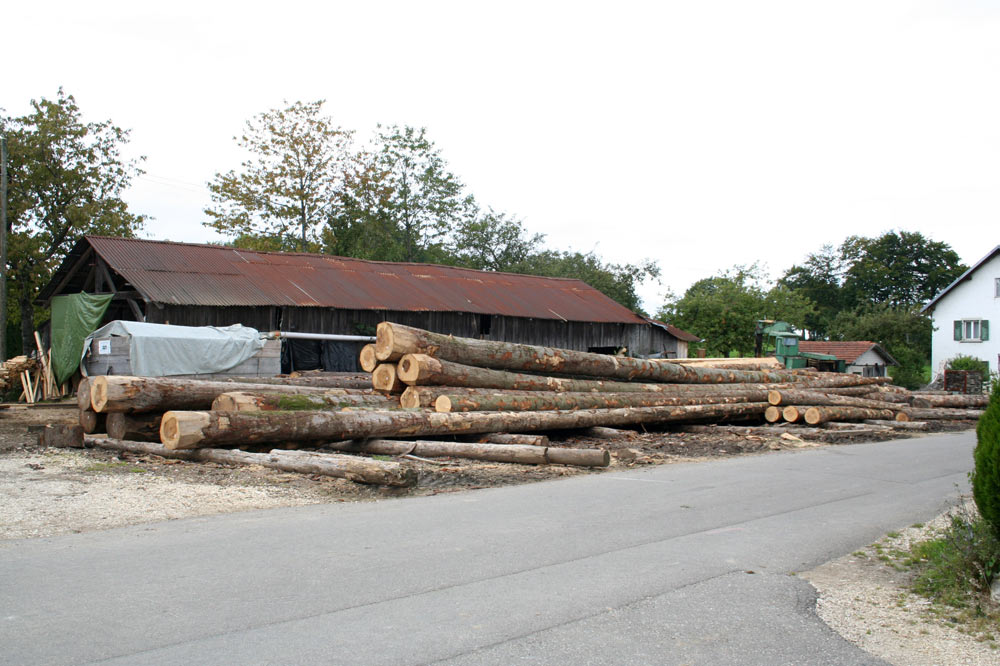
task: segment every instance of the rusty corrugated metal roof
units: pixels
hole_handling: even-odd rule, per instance
[[[258,306],[277,305],[372,310],[468,312],[530,318],[611,323],[645,324],[645,320],[580,280],[481,271],[428,264],[378,262],[315,254],[258,252],[219,246],[96,236],[86,236],[86,240],[114,271],[120,274],[149,301],[176,305],[229,306]]]

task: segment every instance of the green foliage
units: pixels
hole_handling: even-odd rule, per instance
[[[449,249],[458,265],[481,270],[502,271],[511,271],[520,266],[528,266],[528,258],[539,251],[544,238],[541,234],[529,235],[520,220],[491,210],[461,221],[451,236]]]
[[[809,254],[804,264],[792,266],[779,281],[779,284],[814,302],[817,309],[805,317],[803,324],[804,330],[808,331],[811,339],[825,338],[829,333],[830,325],[837,313],[845,307],[845,294],[841,287],[844,270],[842,258],[831,245],[824,245],[819,252]]]
[[[871,304],[887,304],[891,306],[913,306],[928,301],[962,274],[966,269],[957,254],[946,243],[931,241],[918,232],[891,231],[873,239],[852,236],[846,239],[840,247],[842,261],[845,267],[843,286],[847,303],[856,306]]]
[[[972,356],[964,355],[958,355],[949,360],[947,366],[949,370],[983,372],[984,379],[989,375],[989,366],[988,362]]]
[[[658,312],[658,317],[705,339],[705,345],[710,356],[728,356],[733,351],[742,356],[754,353],[756,321],[762,319],[785,320],[797,328],[802,328],[807,318],[815,313],[815,304],[805,296],[780,284],[770,288],[766,288],[762,268],[756,264],[749,266],[737,266],[714,277],[701,280],[692,285],[680,299],[668,303]]]
[[[257,115],[246,123],[245,133],[234,140],[251,155],[237,170],[217,174],[209,186],[213,205],[204,211],[211,219],[204,224],[234,239],[234,244],[245,248],[307,251],[320,248],[320,228],[330,215],[343,184],[343,173],[352,134],[335,126],[331,118],[321,114],[324,101],[305,103],[297,102],[283,109],[274,109]]]
[[[975,465],[971,477],[974,498],[981,515],[991,526],[996,537],[1000,540],[1000,390],[994,387],[988,406],[979,420],[976,430],[977,436],[977,443],[974,453]]]
[[[649,259],[637,264],[617,264],[605,263],[593,253],[544,250],[527,256],[524,260],[510,266],[509,270],[513,272],[552,277],[562,277],[579,279],[631,310],[641,312],[640,301],[637,291],[638,286],[648,279],[657,279],[661,273],[657,263]]]
[[[328,218],[328,226],[324,238],[327,251],[334,254],[377,260],[451,263],[444,246],[449,233],[475,216],[477,210],[473,197],[465,193],[463,184],[449,169],[440,151],[427,136],[426,129],[395,125],[387,127],[379,126],[370,151],[363,151],[354,157],[345,175],[345,186],[335,210]]]
[[[925,375],[925,367],[930,357],[932,326],[930,318],[920,313],[916,307],[894,306],[887,304],[878,304],[839,313],[830,324],[831,339],[842,340],[866,340],[879,343],[901,365],[888,369],[895,384],[913,389],[927,383],[929,379]]]
[[[81,112],[73,96],[59,89],[54,99],[31,100],[31,113],[17,118],[0,116],[0,131],[8,137],[9,154],[8,227],[8,294],[18,305],[23,350],[34,349],[32,330],[45,313],[35,310],[33,302],[41,286],[48,281],[59,262],[85,233],[132,237],[142,226],[146,217],[130,213],[121,196],[136,175],[142,174],[137,161],[122,157],[122,149],[128,141],[129,132],[116,126],[109,120],[101,122],[83,122]]]
[[[960,511],[953,515],[949,525],[940,536],[914,545],[902,563],[915,571],[912,585],[914,591],[936,602],[958,610],[961,617],[973,630],[980,628],[986,632],[996,629],[998,615],[988,602],[991,583],[1000,571],[1000,542],[988,523],[980,517]]]

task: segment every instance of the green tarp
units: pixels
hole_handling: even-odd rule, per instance
[[[51,305],[52,341],[52,363],[57,383],[61,384],[70,378],[79,366],[83,353],[82,345],[89,334],[98,328],[114,295],[78,293],[53,297]]]

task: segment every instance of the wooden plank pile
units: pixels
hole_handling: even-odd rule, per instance
[[[890,385],[886,378],[867,378],[854,375],[785,370],[768,361],[732,363],[732,358],[686,364],[447,336],[387,322],[378,326],[376,343],[361,350],[361,364],[370,374],[371,388],[339,388],[281,380],[243,383],[117,376],[96,377],[86,382],[80,394],[81,426],[89,433],[106,431],[111,439],[90,438],[96,445],[135,446],[137,451],[187,459],[261,464],[390,485],[413,485],[415,473],[398,462],[370,459],[352,455],[271,449],[266,454],[228,449],[269,444],[321,446],[341,452],[421,458],[443,456],[532,464],[609,465],[609,453],[601,449],[573,449],[551,446],[549,442],[512,443],[498,434],[669,424],[763,423],[783,420],[817,426],[832,423],[878,421],[871,429],[886,429],[885,423],[907,423],[912,418],[970,418],[979,403],[954,401],[952,396],[918,395]],[[482,435],[485,442],[450,441],[457,435]],[[449,441],[434,441],[426,438],[449,435]]]

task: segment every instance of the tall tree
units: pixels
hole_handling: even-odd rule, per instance
[[[0,129],[8,138],[10,158],[8,224],[8,292],[17,300],[23,352],[32,349],[36,315],[33,302],[41,286],[49,280],[56,266],[83,234],[90,233],[132,237],[142,226],[146,217],[131,213],[121,197],[133,177],[142,173],[138,166],[139,160],[123,158],[122,149],[128,143],[129,132],[116,126],[109,120],[101,122],[83,122],[76,100],[60,88],[54,99],[31,100],[31,113],[20,117],[0,117]]]
[[[816,311],[805,318],[804,329],[808,331],[811,338],[824,338],[828,333],[830,324],[837,313],[845,307],[845,296],[842,286],[844,267],[841,254],[830,245],[824,245],[819,252],[809,254],[804,262],[787,270],[778,283],[783,286],[807,298],[816,304]]]
[[[352,134],[335,125],[331,117],[322,114],[323,99],[313,102],[296,102],[282,109],[268,110],[247,121],[244,133],[233,139],[251,155],[239,169],[217,174],[208,185],[213,204],[204,211],[210,218],[205,224],[228,236],[241,246],[263,249],[309,251],[318,249],[321,243],[320,230],[336,206],[342,187]]]
[[[659,278],[660,270],[656,262],[648,259],[636,264],[616,264],[603,262],[596,254],[567,251],[543,250],[529,255],[522,261],[513,265],[510,270],[514,272],[551,277],[562,277],[579,279],[631,310],[641,312],[641,300],[637,291],[638,287],[647,280]]]
[[[737,266],[716,276],[700,280],[692,285],[681,298],[666,304],[657,314],[662,318],[705,339],[705,346],[710,354],[716,356],[729,356],[733,351],[740,355],[751,355],[754,351],[755,341],[754,334],[757,320],[768,319],[787,321],[797,328],[802,328],[806,319],[815,312],[815,304],[804,296],[781,285],[768,287],[761,266],[755,264],[748,266]]]
[[[428,137],[425,128],[393,125],[378,127],[370,150],[361,153],[356,157],[347,177],[347,184],[338,209],[330,216],[327,249],[333,253],[401,261],[447,261],[445,246],[447,235],[476,213],[474,197],[465,193],[463,183],[449,168],[440,151]],[[380,245],[372,248],[372,238]],[[375,251],[380,256],[369,256]]]
[[[840,247],[842,261],[846,268],[843,285],[848,304],[857,307],[872,304],[887,304],[891,306],[910,306],[929,301],[968,268],[962,264],[958,255],[945,243],[930,240],[918,232],[889,231],[876,238],[848,237]]]
[[[539,251],[544,238],[543,234],[529,234],[521,221],[511,216],[488,209],[460,222],[456,229],[449,236],[449,250],[459,264],[468,267],[482,270],[501,271],[512,271],[519,267],[526,267],[528,258]]]

